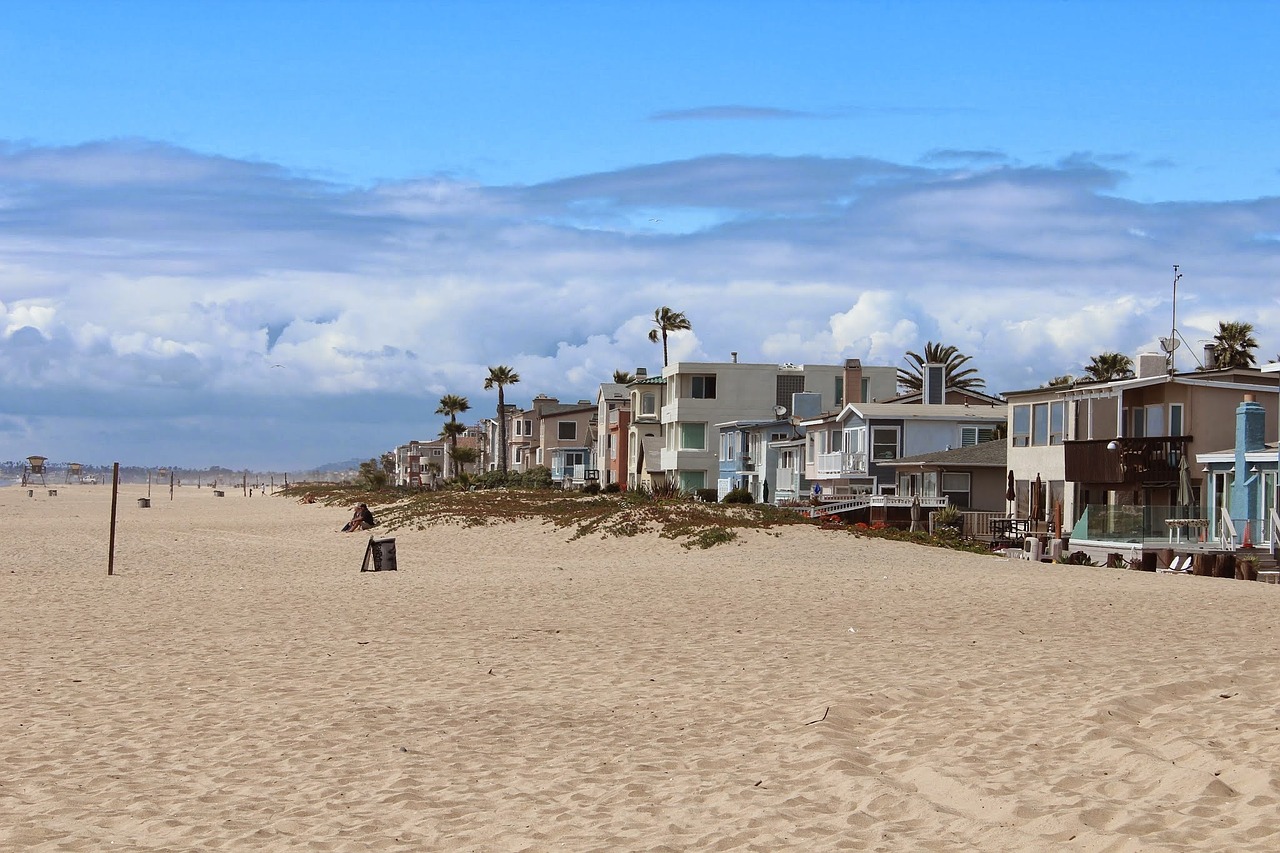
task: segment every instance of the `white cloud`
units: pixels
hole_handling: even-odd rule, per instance
[[[1211,335],[1218,319],[1248,319],[1257,324],[1262,361],[1278,350],[1280,243],[1257,237],[1280,232],[1280,200],[1148,205],[1112,197],[1120,173],[1077,157],[1051,166],[1010,166],[1000,156],[930,157],[931,168],[856,158],[703,157],[521,187],[492,187],[441,177],[363,189],[322,184],[273,166],[205,156],[167,146],[126,141],[65,148],[0,147],[0,374],[10,392],[0,416],[40,427],[72,444],[45,455],[90,458],[112,442],[110,410],[87,435],[56,419],[90,394],[111,394],[125,412],[164,396],[177,433],[196,419],[240,407],[297,419],[262,433],[252,459],[266,461],[319,448],[335,424],[367,417],[363,453],[436,431],[433,400],[446,391],[470,396],[475,412],[490,412],[493,396],[480,388],[489,365],[510,364],[525,378],[512,392],[517,402],[539,391],[568,399],[589,398],[614,369],[659,368],[662,349],[646,340],[654,307],[667,305],[688,315],[694,331],[670,336],[671,359],[821,362],[853,357],[894,366],[929,339],[954,344],[971,357],[993,391],[1029,386],[1078,367],[1104,348],[1134,353],[1168,331],[1170,263],[1183,264],[1178,321],[1189,341]],[[667,210],[680,228],[644,227]],[[374,404],[380,419],[352,409]],[[320,458],[351,455],[338,446]]]

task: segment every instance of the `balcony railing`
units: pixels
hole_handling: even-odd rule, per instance
[[[838,476],[850,474],[866,474],[866,454],[862,452],[834,452],[832,453],[818,454],[815,461],[816,472],[820,476]]]
[[[1192,440],[1192,436],[1102,439],[1064,442],[1065,477],[1068,481],[1096,484],[1135,485],[1176,482],[1179,475],[1179,465],[1188,445]]]

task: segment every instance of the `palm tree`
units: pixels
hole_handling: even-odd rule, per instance
[[[616,384],[628,384],[633,381],[635,377],[631,372],[624,370],[614,370],[613,375],[613,382]]]
[[[1043,387],[1053,388],[1060,387],[1067,387],[1071,386],[1076,382],[1076,378],[1071,373],[1052,377]]]
[[[510,366],[500,365],[489,367],[489,373],[484,382],[484,390],[490,390],[496,386],[498,391],[497,408],[497,414],[499,434],[499,452],[500,468],[504,475],[508,472],[508,463],[507,430],[505,413],[504,386],[515,384],[521,380],[519,376]]]
[[[1252,367],[1256,365],[1256,359],[1252,351],[1258,347],[1258,341],[1253,337],[1254,325],[1246,322],[1237,322],[1219,321],[1219,328],[1214,337],[1212,347],[1215,367],[1219,369]]]
[[[453,394],[447,394],[441,397],[435,413],[449,416],[450,420],[442,428],[441,437],[448,437],[450,445],[450,456],[457,448],[457,437],[465,432],[466,427],[458,423],[456,417],[458,413],[467,411],[470,407],[467,398]]]
[[[674,311],[665,305],[654,311],[654,323],[656,328],[649,332],[649,340],[655,343],[660,340],[663,346],[664,367],[669,364],[667,339],[669,332],[684,330],[691,330],[691,324],[683,313]]]
[[[1122,379],[1132,378],[1134,374],[1132,358],[1119,352],[1107,351],[1092,357],[1090,363],[1084,367],[1085,378],[1091,382],[1107,382]]]
[[[972,358],[959,352],[955,346],[938,343],[927,342],[922,355],[912,351],[906,353],[907,369],[899,368],[897,380],[900,388],[905,391],[921,391],[923,387],[923,370],[925,364],[941,364],[945,366],[945,384],[948,389],[956,389],[979,390],[985,387],[985,381],[978,377],[976,368],[962,368]]]

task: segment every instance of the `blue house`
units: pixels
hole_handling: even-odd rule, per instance
[[[1202,469],[1209,490],[1203,504],[1208,508],[1209,536],[1230,549],[1244,544],[1276,546],[1280,521],[1277,511],[1280,483],[1280,442],[1265,442],[1266,410],[1248,393],[1236,409],[1235,447],[1226,450],[1196,454],[1196,460]]]

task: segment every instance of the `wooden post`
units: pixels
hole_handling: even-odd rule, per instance
[[[242,485],[243,495],[246,496],[248,495],[247,477],[247,471],[243,474]]]
[[[152,471],[148,467],[148,490],[147,497],[150,498],[151,496],[152,474]]]
[[[114,462],[113,467],[113,482],[110,521],[109,552],[107,573],[110,577],[114,572],[114,553],[116,533],[117,502],[119,478],[119,462]]]
[[[169,484],[170,498],[172,502],[174,495],[174,491],[175,475],[172,469],[170,472],[170,480]]]

